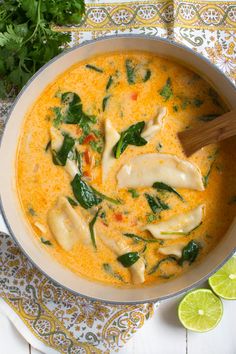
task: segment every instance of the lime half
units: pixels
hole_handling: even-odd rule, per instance
[[[223,306],[221,301],[211,290],[207,289],[196,289],[185,296],[180,303],[178,309],[178,313],[179,319],[185,328],[193,331],[200,332],[205,332],[210,330],[214,328],[218,324],[221,319],[223,312]]]
[[[236,299],[236,256],[234,256],[219,270],[212,276],[209,279],[209,283],[214,292],[221,297],[227,299]]]

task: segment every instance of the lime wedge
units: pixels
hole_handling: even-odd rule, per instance
[[[178,313],[179,319],[183,326],[188,329],[193,331],[200,332],[205,332],[210,330],[214,328],[218,324],[221,319],[223,312],[223,306],[221,301],[211,290],[207,289],[196,289],[185,296],[180,303],[178,309]]]
[[[212,276],[209,279],[209,283],[212,289],[216,294],[225,299],[236,299],[236,256],[234,256],[219,270]]]

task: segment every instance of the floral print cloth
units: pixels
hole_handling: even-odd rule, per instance
[[[108,353],[118,350],[132,335],[152,314],[155,308],[155,304],[145,304],[132,306],[110,305],[97,302],[93,302],[72,294],[52,282],[31,264],[9,235],[0,233],[0,296],[0,310],[5,312],[31,344],[45,353]],[[167,38],[184,44],[207,57],[223,71],[236,84],[236,1],[197,1],[193,0],[119,1],[111,0],[105,3],[101,0],[87,1],[87,10],[83,20],[79,26],[54,28],[58,31],[68,31],[72,32],[71,46],[102,36],[126,33],[145,34]],[[3,130],[4,122],[12,102],[0,102],[0,131]]]

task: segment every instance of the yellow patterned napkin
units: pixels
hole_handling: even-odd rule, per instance
[[[131,336],[152,314],[155,307],[153,303],[133,306],[109,305],[88,301],[69,292],[56,285],[36,269],[25,257],[11,238],[5,234],[0,233],[0,311],[6,314],[26,339],[36,348],[47,354],[62,353],[107,353],[118,350]],[[219,1],[169,0],[117,2],[113,0],[104,3],[99,0],[87,1],[86,15],[80,26],[55,28],[59,31],[72,31],[72,39],[71,46],[100,36],[126,33],[145,34],[164,37],[183,43],[207,57],[229,76],[236,83],[236,1]],[[5,117],[11,103],[6,102],[0,102],[0,131]]]

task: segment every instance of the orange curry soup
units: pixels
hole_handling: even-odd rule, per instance
[[[178,276],[206,256],[226,231],[235,216],[236,194],[235,186],[236,164],[231,164],[236,158],[236,143],[234,138],[218,145],[209,145],[188,158],[184,154],[177,136],[178,132],[204,123],[215,118],[225,110],[216,92],[198,75],[175,62],[145,52],[124,52],[97,56],[76,64],[62,74],[44,90],[26,116],[19,143],[17,159],[17,181],[19,197],[26,217],[39,243],[58,261],[80,276],[121,287],[134,286],[166,281]]]

